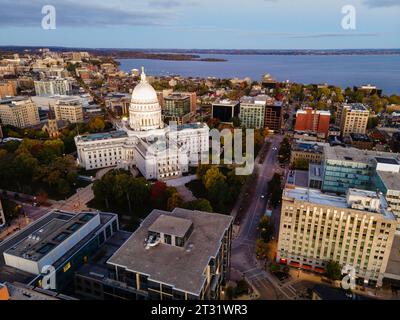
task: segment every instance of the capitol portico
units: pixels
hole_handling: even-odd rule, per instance
[[[175,126],[165,126],[161,117],[161,109],[155,90],[148,82],[143,69],[140,82],[133,91],[129,112],[129,120],[121,122],[118,126],[117,131],[79,136],[74,139],[77,147],[79,165],[89,170],[116,166],[128,169],[136,167],[146,179],[166,179],[178,177],[188,171],[189,165],[196,166],[199,162],[201,155],[209,153],[209,127],[204,123],[197,123]]]

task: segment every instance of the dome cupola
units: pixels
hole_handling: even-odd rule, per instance
[[[158,99],[157,94],[153,87],[148,83],[145,72],[142,66],[141,80],[133,90],[132,95],[131,102],[129,110],[129,120],[131,128],[136,131],[141,131],[162,128],[163,124],[161,118],[161,108]]]

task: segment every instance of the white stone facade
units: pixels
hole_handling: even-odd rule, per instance
[[[117,166],[127,169],[136,167],[147,180],[161,180],[175,178],[180,176],[188,171],[189,165],[196,166],[199,162],[201,154],[209,154],[209,127],[203,123],[195,123],[176,126],[165,126],[161,119],[161,108],[158,102],[156,93],[146,79],[146,75],[142,72],[142,79],[133,92],[131,104],[129,121],[120,125],[118,131],[107,133],[102,133],[84,136],[79,136],[75,138],[78,154],[78,163],[88,170]]]

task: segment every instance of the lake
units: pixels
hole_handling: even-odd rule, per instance
[[[147,74],[156,76],[175,75],[198,77],[237,78],[249,77],[253,80],[259,81],[264,74],[269,73],[279,81],[289,81],[307,84],[314,83],[326,83],[339,86],[343,88],[368,84],[372,84],[383,90],[385,94],[400,94],[400,55],[300,55],[296,56],[292,55],[243,55],[201,54],[201,58],[221,58],[228,61],[224,62],[176,61],[137,59],[122,59],[118,60],[121,64],[120,68],[127,72],[134,68],[139,69],[144,65]]]

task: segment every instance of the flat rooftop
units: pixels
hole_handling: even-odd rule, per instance
[[[349,147],[351,148],[346,148],[339,146],[333,147],[329,145],[324,145],[324,150],[325,160],[344,161],[356,162],[368,164],[373,158],[379,157],[382,158],[395,159],[399,159],[399,154],[395,153],[385,152],[366,150],[362,150],[355,148]]]
[[[336,196],[336,195],[324,193],[316,189],[312,189],[296,187],[297,188],[285,188],[283,193],[283,197],[291,198],[295,200],[308,202],[337,208],[346,208],[351,209],[347,202],[346,197]],[[382,214],[383,217],[389,220],[396,220],[395,216],[390,212],[382,208],[379,212],[363,211],[364,212],[374,214]],[[368,196],[372,194],[376,196],[376,192],[367,191],[365,190],[351,189],[354,196],[357,192],[361,196]]]
[[[167,284],[174,287],[178,290],[192,293],[198,295],[206,279],[203,273],[208,264],[211,257],[215,257],[221,245],[222,238],[225,232],[231,226],[233,218],[230,216],[183,209],[176,209],[172,212],[167,212],[159,210],[153,210],[131,237],[125,243],[108,261],[109,264],[123,266],[132,271],[140,273],[148,276],[150,280]],[[193,230],[189,238],[187,239],[185,248],[178,247],[166,244],[161,244],[146,250],[144,241],[148,236],[148,231],[160,216],[179,218],[189,220],[193,223]]]
[[[21,257],[33,261],[38,261],[45,256],[70,237],[76,233],[86,224],[97,216],[99,213],[91,213],[82,213],[71,216],[69,220],[55,218],[43,226],[26,237],[17,244],[5,251],[5,253],[15,256]]]
[[[169,95],[164,98],[164,99],[169,100],[188,100],[190,99],[189,95],[187,95],[180,93],[173,93]]]
[[[14,104],[12,103],[17,102],[25,101],[30,99],[29,97],[19,96],[14,96],[16,97],[12,97],[0,99],[0,105],[6,105],[13,106]]]
[[[226,99],[224,100],[218,100],[213,103],[213,106],[230,106],[232,107],[237,105],[238,103],[239,105],[239,101]]]
[[[39,230],[43,229],[43,228],[54,220],[63,220],[66,222],[76,215],[75,213],[66,212],[64,211],[55,210],[49,212],[42,218],[32,223],[12,236],[0,243],[0,281],[11,283],[16,282],[27,284],[31,283],[37,276],[37,275],[26,272],[5,264],[3,253],[9,249],[20,244],[25,239]],[[91,238],[98,228],[96,228],[93,232],[79,242],[59,259],[55,262],[54,267],[57,268],[77,250]],[[111,213],[106,213],[100,212],[100,217],[101,225],[103,225],[112,219],[116,215]]]
[[[199,123],[191,123],[179,125],[177,126],[177,130],[180,131],[188,129],[197,129],[206,128],[207,126],[207,124],[206,123],[202,123],[198,122]]]
[[[309,108],[304,108],[306,109],[301,109],[297,110],[296,114],[308,114],[306,113],[311,112],[312,114],[323,115],[329,116],[331,115],[330,111],[326,110],[317,110]]]
[[[267,95],[258,95],[258,96],[251,97],[253,96],[245,96],[241,98],[240,102],[244,104],[249,104],[262,105],[266,105],[267,101],[269,101],[273,100],[273,98]]]
[[[87,135],[82,136],[78,136],[78,141],[89,142],[103,140],[110,139],[114,139],[128,137],[127,133],[124,131],[114,131],[112,132],[98,133]]]
[[[308,143],[299,141],[295,141],[297,142],[292,145],[292,150],[296,151],[300,151],[314,153],[323,153],[323,147],[325,144],[312,143]]]
[[[287,180],[287,184],[293,185],[306,188],[308,187],[308,179],[309,175],[308,171],[298,170],[291,170],[289,172]]]
[[[383,171],[377,171],[377,173],[385,185],[387,189],[392,190],[400,190],[400,173],[387,172]]]
[[[389,158],[375,157],[375,158],[378,163],[389,164],[395,165],[399,165],[399,161],[398,161],[394,158]]]
[[[344,109],[346,107],[350,109],[352,111],[368,111],[367,107],[364,104],[360,103],[350,103],[352,104],[347,104],[343,105]]]

